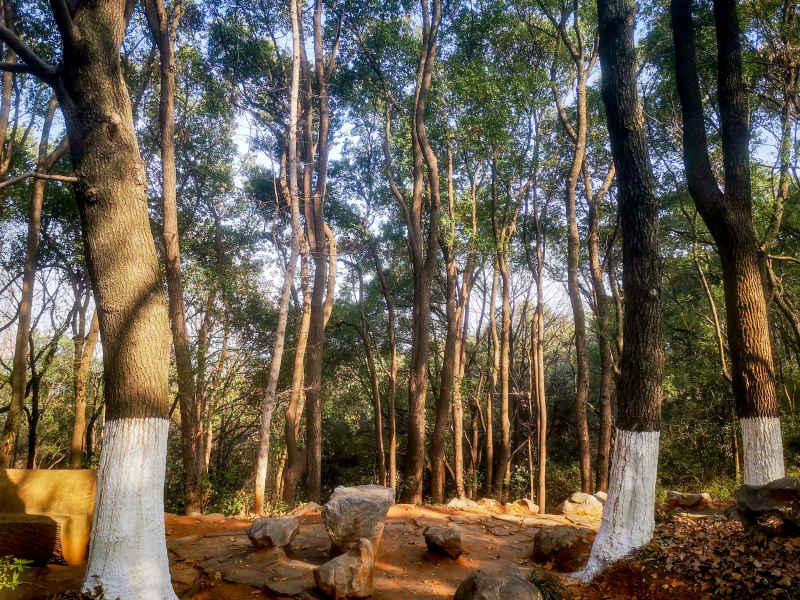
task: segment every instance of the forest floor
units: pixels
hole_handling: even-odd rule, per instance
[[[800,598],[800,538],[761,538],[743,532],[738,522],[726,520],[719,510],[698,514],[662,515],[652,543],[628,560],[620,562],[589,585],[581,585],[548,569],[552,565],[538,565],[530,559],[532,539],[538,529],[558,525],[571,525],[595,532],[600,520],[549,515],[522,516],[487,510],[462,510],[439,506],[394,505],[389,513],[375,572],[375,600],[451,600],[459,583],[477,569],[493,572],[515,571],[523,575],[550,580],[566,600],[611,599],[723,599]],[[167,541],[175,590],[182,600],[242,600],[286,598],[315,599],[312,569],[328,559],[329,540],[318,511],[300,516],[301,530],[284,556],[271,551],[254,552],[244,531],[252,521],[215,515],[198,518],[166,514]],[[26,572],[26,583],[13,592],[0,592],[2,600],[32,600],[42,598],[75,598],[83,575],[83,568],[51,566]],[[422,532],[428,525],[458,524],[463,530],[464,554],[457,560],[437,558],[427,553]]]

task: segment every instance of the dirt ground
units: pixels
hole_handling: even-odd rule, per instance
[[[527,576],[534,564],[529,559],[533,536],[538,528],[572,523],[564,517],[553,515],[514,515],[486,510],[462,510],[439,506],[394,505],[388,515],[375,571],[375,600],[450,600],[459,584],[475,570],[502,571],[513,569]],[[301,530],[283,557],[266,551],[254,552],[245,533],[251,521],[244,519],[212,517],[196,518],[165,514],[167,541],[175,589],[182,600],[251,600],[261,598],[314,598],[312,572],[313,568],[329,559],[329,540],[318,511],[300,516]],[[28,570],[24,577],[25,583],[13,593],[0,592],[1,600],[32,600],[75,591],[79,588],[84,568],[51,565],[44,568]],[[464,555],[456,560],[433,556],[427,553],[423,536],[425,526],[457,523],[463,530]],[[595,529],[599,526],[599,521],[581,518],[579,525]]]
[[[477,569],[493,572],[515,571],[524,576],[553,577],[548,565],[536,565],[530,558],[535,533],[541,528],[567,524],[596,531],[600,520],[549,515],[506,514],[500,510],[462,510],[439,506],[394,505],[389,512],[375,570],[375,600],[450,600],[459,584]],[[284,599],[317,600],[313,580],[313,569],[328,560],[330,542],[318,511],[300,515],[301,531],[286,550],[254,551],[244,531],[252,521],[212,515],[197,518],[165,514],[168,548],[175,591],[182,600],[223,600]],[[713,592],[722,588],[713,579],[721,570],[720,560],[730,559],[730,547],[750,547],[744,535],[707,514],[678,516],[658,526],[651,548],[633,560],[618,564],[590,585],[580,585],[566,577],[554,575],[562,596],[568,600],[608,599],[621,600],[692,598],[791,598],[795,580],[781,588],[766,580],[762,589],[770,592],[753,596],[736,583],[723,596]],[[0,592],[0,600],[31,600],[43,598],[76,598],[84,568],[52,566],[27,571],[24,584],[14,592]],[[456,560],[429,555],[426,550],[423,531],[428,525],[458,524],[463,531],[464,554]],[[787,545],[791,552],[783,551],[784,572],[795,570],[800,550]],[[755,565],[775,573],[775,564],[764,565],[756,560]],[[696,549],[699,560],[680,560]],[[767,545],[761,554],[774,556],[775,550]],[[728,570],[740,571],[741,560]],[[757,580],[758,572],[748,579]]]

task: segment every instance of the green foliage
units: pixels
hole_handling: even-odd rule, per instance
[[[11,555],[0,558],[0,590],[7,589],[13,590],[21,584],[20,578],[26,566],[32,564],[32,561],[18,558]]]

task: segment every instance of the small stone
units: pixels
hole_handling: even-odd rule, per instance
[[[587,562],[595,534],[589,529],[563,525],[561,526],[545,527],[539,530],[535,536],[532,557],[535,561],[542,563],[551,563],[559,571],[577,571]]]
[[[226,517],[221,513],[212,513],[204,515],[204,519],[213,521],[224,520]]]
[[[511,572],[500,574],[488,574],[481,571],[477,571],[459,585],[453,600],[543,600],[542,594],[534,584],[524,579],[515,572]]]
[[[599,491],[594,494],[595,498],[596,498],[604,504],[607,500],[607,493],[603,491]]]
[[[498,511],[498,512],[502,511],[502,506],[500,502],[495,499],[491,498],[482,498],[477,501],[478,506],[486,510]]]
[[[304,504],[297,507],[288,514],[290,516],[302,516],[310,513],[319,511],[322,507],[320,505],[312,501]]]
[[[371,542],[366,538],[361,538],[354,547],[347,552],[331,560],[314,570],[314,579],[319,590],[336,600],[345,600],[367,598],[371,596],[373,592],[374,562],[374,551]]]
[[[707,493],[687,493],[675,491],[668,491],[665,505],[670,508],[684,508],[698,510],[705,510],[712,507],[713,502],[711,496]]]
[[[531,500],[527,498],[523,498],[516,501],[511,505],[513,512],[517,512],[520,510],[533,514],[538,514],[540,510],[539,506]]]
[[[337,487],[328,502],[322,508],[322,518],[332,543],[333,551],[344,552],[358,545],[360,538],[369,539],[376,553],[380,547],[386,515],[394,502],[394,489],[377,485],[365,485],[352,487]]]
[[[428,551],[434,554],[444,554],[449,556],[454,559],[458,558],[463,552],[462,532],[460,528],[455,526],[450,525],[442,527],[432,526],[426,528],[423,533],[426,543]]]
[[[477,502],[467,498],[454,498],[446,505],[451,508],[462,509],[476,509],[480,508]]]
[[[262,548],[283,547],[288,546],[299,532],[299,520],[293,516],[288,517],[270,518],[260,518],[255,520],[247,530],[247,534],[252,544],[258,548]]]

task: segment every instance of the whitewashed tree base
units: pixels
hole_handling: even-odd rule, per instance
[[[785,477],[781,425],[778,417],[749,417],[740,419],[743,445],[744,484],[758,486],[763,485],[771,481]]]
[[[610,565],[651,540],[654,527],[654,505],[660,435],[658,431],[638,432],[616,429],[616,434],[607,500],[604,507],[601,525],[593,544],[589,560],[585,568],[572,576],[587,583]]]
[[[89,594],[102,592],[104,598],[123,600],[177,600],[171,582],[165,537],[163,496],[168,425],[168,420],[157,418],[130,418],[106,420],[98,477],[98,489],[86,575],[82,591]]]

